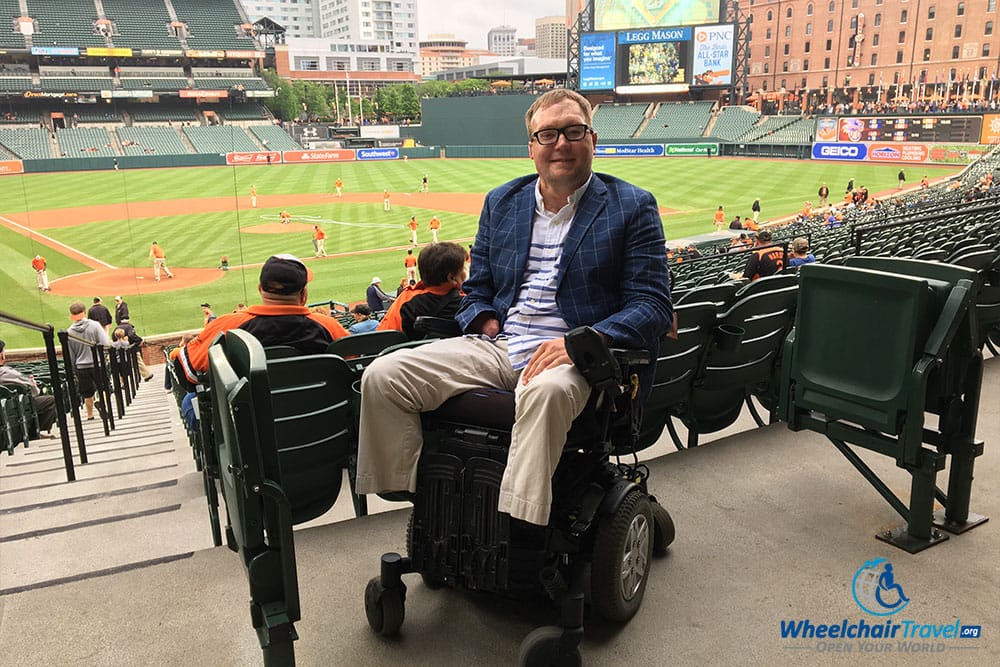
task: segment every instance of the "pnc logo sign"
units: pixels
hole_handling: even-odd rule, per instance
[[[815,143],[812,150],[813,158],[818,159],[857,160],[864,160],[867,154],[867,146],[863,144],[819,143]]]

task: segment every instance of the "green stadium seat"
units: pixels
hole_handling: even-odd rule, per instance
[[[974,458],[982,453],[982,443],[974,440],[982,374],[982,357],[975,345],[970,315],[975,295],[975,275],[966,269],[930,262],[884,258],[850,258],[851,266],[805,265],[800,271],[800,294],[794,330],[789,334],[784,348],[780,413],[791,430],[811,430],[824,434],[907,521],[907,525],[876,536],[912,553],[948,539],[932,526],[935,497],[946,506],[937,523],[952,532],[962,532],[985,520],[968,512]],[[912,477],[908,508],[850,447],[851,443],[893,458]],[[935,487],[936,473],[944,469],[947,455],[953,456],[947,496]],[[936,429],[925,418],[925,412],[941,415]]]
[[[223,492],[228,513],[227,544],[241,554],[250,584],[252,620],[264,653],[265,665],[294,665],[294,624],[300,617],[300,611],[292,525],[316,518],[330,509],[339,495],[344,470],[355,439],[351,403],[351,386],[354,376],[343,360],[333,355],[307,355],[268,360],[260,343],[246,332],[235,328],[209,350],[215,434]]]

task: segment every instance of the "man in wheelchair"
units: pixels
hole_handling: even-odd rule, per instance
[[[456,317],[465,336],[394,353],[375,361],[363,375],[358,478],[358,493],[415,491],[417,463],[422,445],[420,413],[434,410],[451,397],[482,386],[504,389],[515,393],[515,421],[497,509],[537,526],[547,524],[551,503],[551,480],[570,426],[586,405],[591,388],[567,355],[563,334],[576,326],[590,325],[615,347],[648,349],[655,358],[658,338],[671,327],[672,318],[662,224],[653,195],[616,178],[591,172],[596,141],[589,102],[570,90],[554,90],[538,98],[526,114],[530,153],[538,173],[505,184],[487,194],[472,252],[472,274],[463,286],[466,294]]]
[[[362,376],[357,493],[417,492],[418,464],[424,443],[421,414],[437,410],[449,399],[483,387],[514,392],[513,423],[498,493],[482,495],[472,503],[483,513],[471,523],[494,525],[486,512],[509,514],[512,532],[549,524],[554,478],[572,423],[584,410],[593,389],[569,355],[564,334],[578,327],[590,326],[603,345],[644,350],[655,360],[660,336],[670,330],[673,321],[662,224],[654,196],[622,180],[591,171],[596,141],[589,102],[573,91],[559,89],[539,97],[526,113],[529,152],[538,173],[511,181],[487,194],[472,251],[472,274],[464,284],[465,295],[456,317],[463,335],[393,352],[374,361]],[[381,581],[365,594],[370,623],[378,633],[393,634],[402,622],[401,573],[420,569],[409,562],[387,569],[385,555]],[[420,570],[427,582],[441,583],[441,578]],[[633,608],[622,610],[620,621],[635,613]],[[490,556],[484,556],[480,565],[490,570]],[[411,534],[419,529],[416,510]]]

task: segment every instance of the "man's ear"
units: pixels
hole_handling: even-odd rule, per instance
[[[307,288],[304,287],[300,293],[299,305],[305,306],[308,301],[308,293]]]

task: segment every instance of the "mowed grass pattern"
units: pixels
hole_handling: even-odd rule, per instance
[[[216,267],[224,254],[233,267],[261,264],[271,253],[288,252],[308,258],[313,254],[310,233],[260,234],[240,232],[244,228],[276,221],[279,209],[267,204],[270,195],[327,194],[330,201],[288,208],[303,222],[318,221],[327,233],[327,254],[358,253],[309,263],[314,272],[309,300],[360,301],[373,275],[381,276],[385,290],[393,292],[402,276],[409,215],[417,216],[421,243],[430,238],[426,225],[432,213],[442,219],[442,238],[468,244],[476,233],[477,216],[427,209],[418,191],[425,173],[432,192],[484,193],[512,178],[535,171],[528,159],[422,160],[90,172],[8,176],[0,179],[0,215],[15,215],[20,221],[35,210],[64,209],[69,220],[78,206],[225,196],[247,207],[249,186],[256,186],[260,209],[190,215],[112,220],[44,230],[45,235],[117,267],[139,267],[151,275],[148,248],[154,238],[167,250],[170,269],[181,272],[186,267]],[[672,240],[711,232],[714,209],[723,204],[728,217],[749,215],[753,198],[761,197],[763,220],[784,217],[801,209],[805,200],[816,202],[816,190],[826,181],[834,199],[841,197],[849,178],[874,193],[896,189],[897,165],[717,158],[597,159],[594,170],[615,175],[651,191],[670,213],[664,216],[665,237]],[[231,311],[237,302],[256,303],[257,267],[220,273],[221,279],[203,287],[141,296],[135,283],[121,285],[115,292],[125,295],[141,335],[195,329],[201,326],[200,302],[210,302],[219,313]],[[83,271],[85,267],[54,250],[0,227],[0,308],[25,318],[65,326],[70,298],[38,294],[29,259],[39,252],[49,260],[49,280]],[[40,346],[40,335],[0,324],[0,335],[13,347]],[[907,166],[909,180],[915,183],[926,173],[932,180],[959,171],[955,166]],[[373,193],[370,202],[348,204],[332,196],[333,182],[342,177],[345,193]],[[387,187],[392,195],[392,212],[383,212],[380,194]],[[88,305],[94,294],[79,294]],[[108,303],[114,294],[100,294]]]

